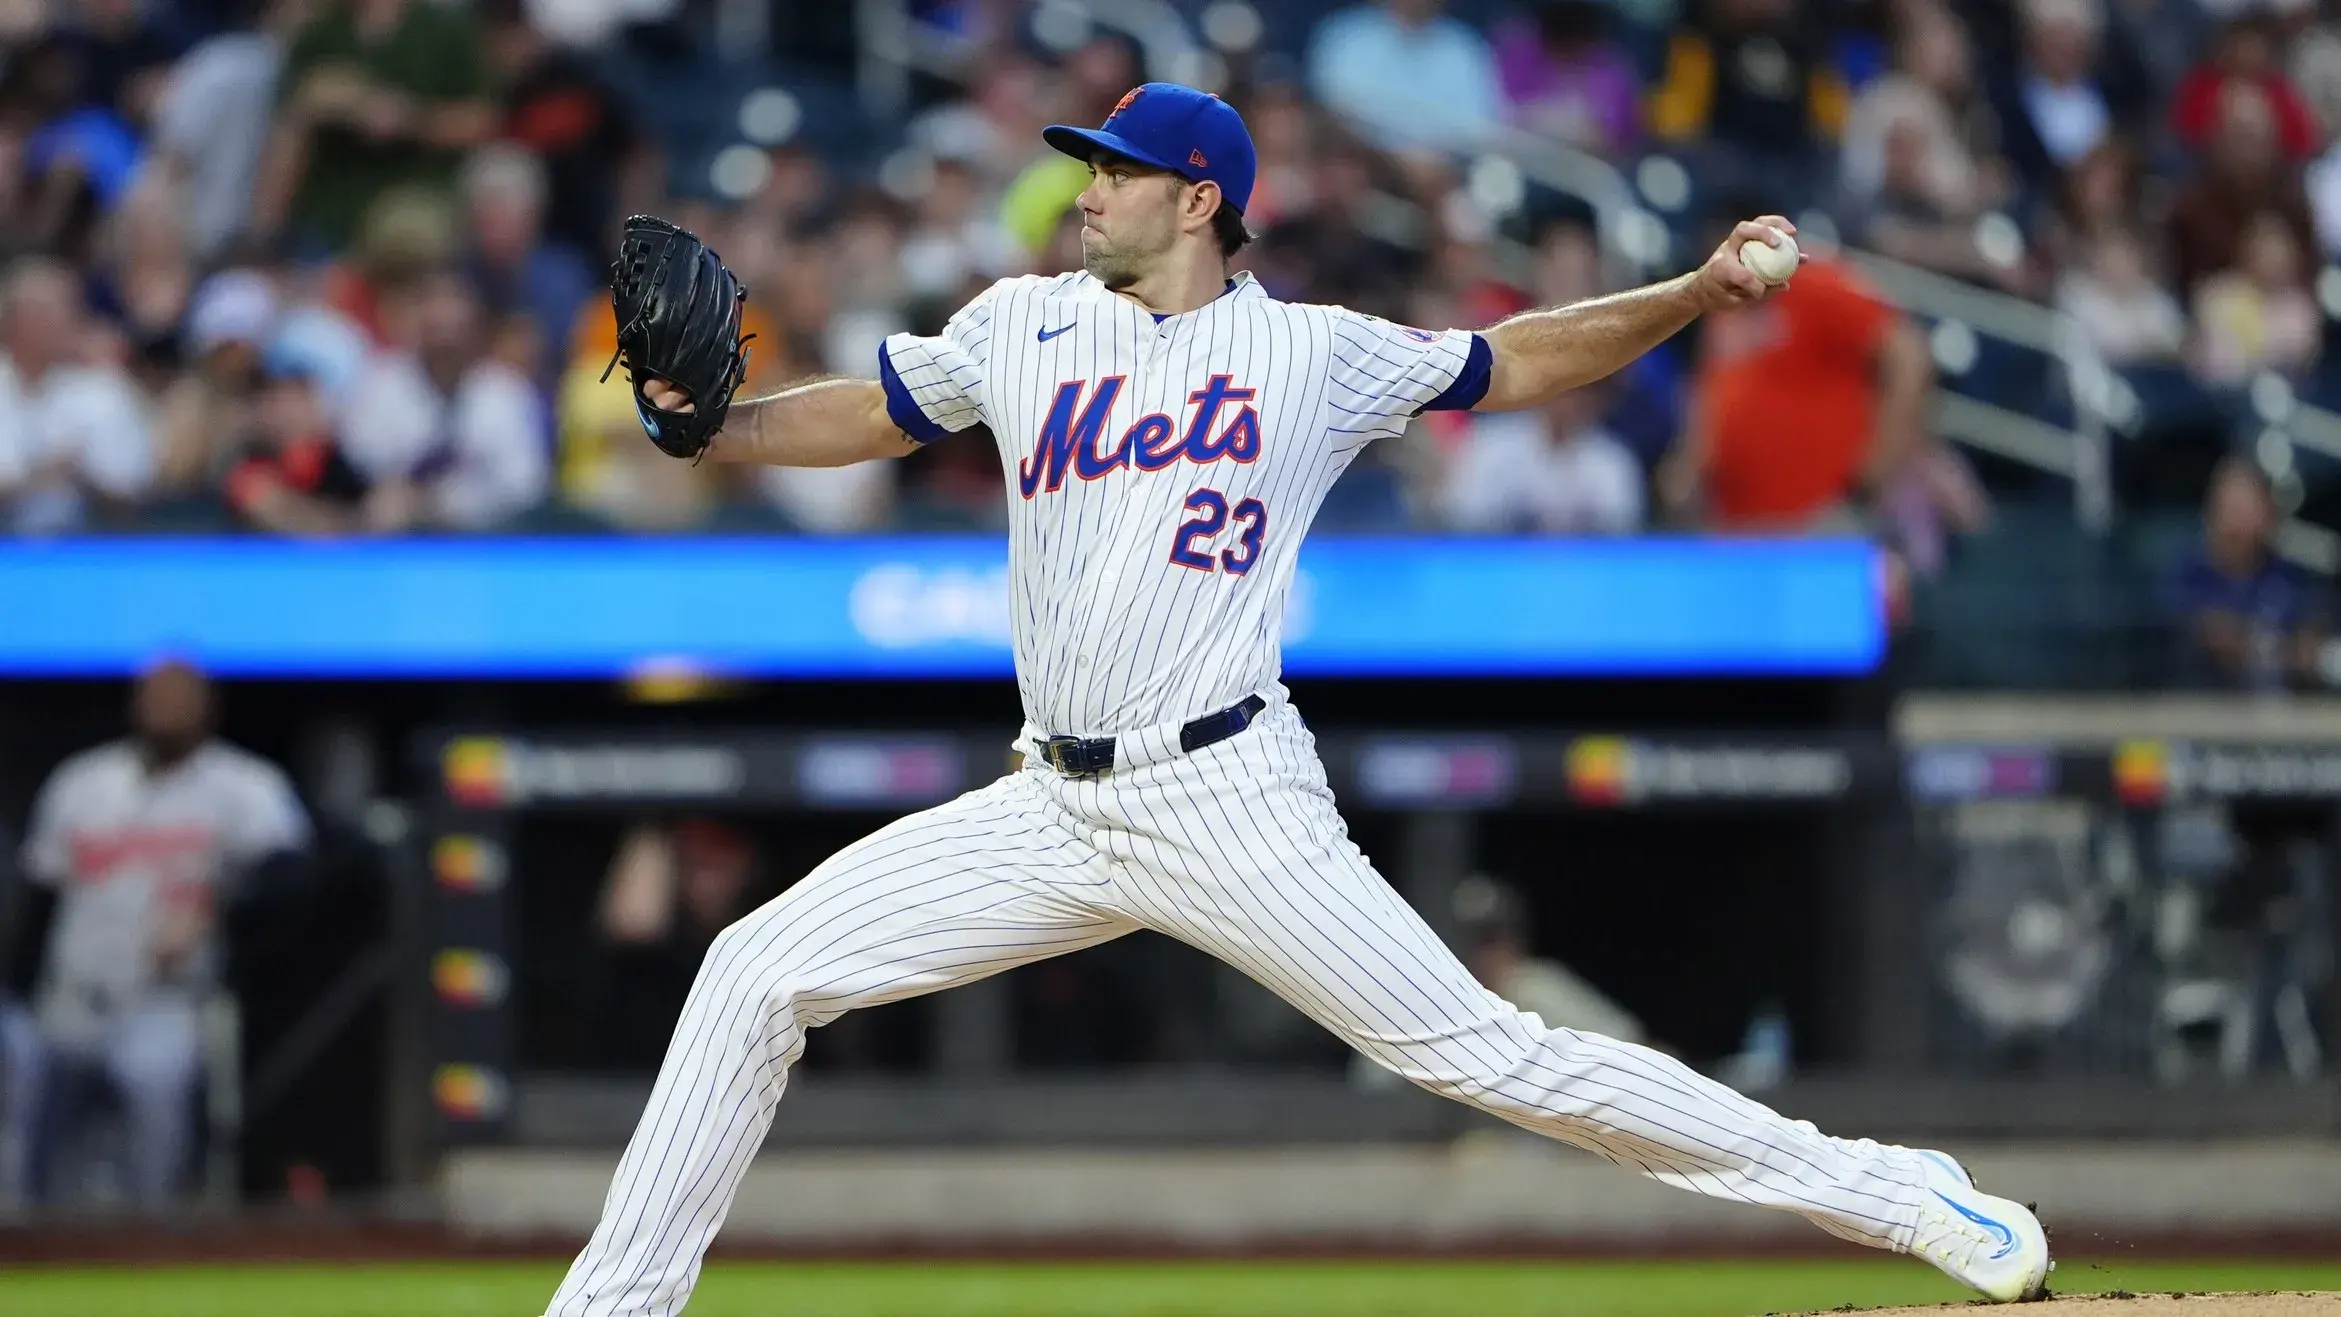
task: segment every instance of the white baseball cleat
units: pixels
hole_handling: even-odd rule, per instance
[[[1934,1150],[1917,1150],[1926,1168],[1925,1196],[1911,1252],[1996,1303],[2041,1298],[2052,1266],[2046,1235],[2035,1214],[2024,1205],[1977,1190],[1965,1170],[1956,1160]]]

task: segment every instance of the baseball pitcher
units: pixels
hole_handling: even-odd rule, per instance
[[[737,282],[695,237],[653,219],[632,221],[613,278],[621,346],[649,437],[674,456],[824,467],[904,454],[981,422],[997,437],[1010,515],[1013,646],[1025,717],[1020,771],[852,844],[718,938],[704,961],[594,1234],[550,1304],[555,1317],[679,1313],[811,1030],[859,1007],[920,995],[1151,928],[1233,964],[1405,1080],[1682,1189],[1801,1214],[1832,1235],[1921,1257],[1996,1301],[2037,1294],[2050,1264],[2043,1229],[2023,1205],[1985,1194],[1944,1154],[1823,1136],[1649,1049],[1545,1024],[1482,987],[1351,843],[1307,731],[1280,684],[1280,627],[1301,541],[1322,499],[1356,453],[1426,409],[1518,409],[1609,375],[1708,310],[1763,298],[1773,287],[1738,252],[1748,241],[1785,249],[1793,227],[1776,215],[1745,223],[1698,269],[1666,282],[1570,306],[1524,313],[1481,332],[1409,328],[1337,307],[1283,303],[1227,264],[1241,246],[1257,157],[1237,111],[1201,91],[1155,82],[1127,94],[1101,128],[1049,127],[1047,144],[1087,162],[1081,272],[1001,280],[962,309],[937,337],[890,337],[869,380],[825,379],[732,407],[742,363]]]

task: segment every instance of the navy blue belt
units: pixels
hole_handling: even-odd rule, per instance
[[[1071,777],[1095,776],[1113,768],[1117,741],[1113,737],[1087,738],[1060,736],[1039,741],[1037,748],[1042,759],[1061,774]],[[1244,730],[1266,707],[1265,699],[1255,694],[1232,706],[1199,717],[1181,726],[1179,738],[1182,752],[1190,753],[1231,737]]]

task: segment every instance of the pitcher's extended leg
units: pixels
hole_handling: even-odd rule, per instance
[[[1092,908],[1085,895],[1109,879],[1097,853],[1057,822],[1053,807],[1017,774],[942,806],[907,817],[838,853],[791,889],[719,935],[700,968],[641,1122],[621,1159],[598,1226],[550,1305],[550,1317],[668,1317],[682,1309],[747,1167],[769,1128],[790,1066],[803,1051],[807,1031],[853,1009],[931,992],[1118,937],[1135,925]]]
[[[1666,1183],[1709,1195],[1798,1212],[1835,1235],[1874,1246],[1909,1249],[1924,1195],[1924,1171],[1911,1151],[1825,1137],[1651,1049],[1545,1025],[1484,988],[1351,843],[1305,740],[1270,726],[1256,742],[1203,751],[1179,774],[1147,775],[1101,793],[1100,807],[1126,815],[1131,834],[1106,834],[1101,844],[1153,880],[1124,882],[1133,915],[1238,967],[1377,1061],[1413,1082]]]

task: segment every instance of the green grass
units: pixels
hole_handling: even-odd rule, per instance
[[[1881,1258],[1840,1262],[977,1264],[720,1264],[710,1267],[687,1317],[1532,1317],[1736,1317],[1837,1307],[1952,1302],[1966,1295],[1916,1261]],[[460,1263],[450,1264],[119,1269],[67,1268],[0,1271],[0,1315],[29,1317],[531,1317],[541,1313],[562,1268],[554,1263]],[[2055,1279],[2059,1292],[2341,1289],[2341,1264],[2098,1264],[2066,1263]]]

